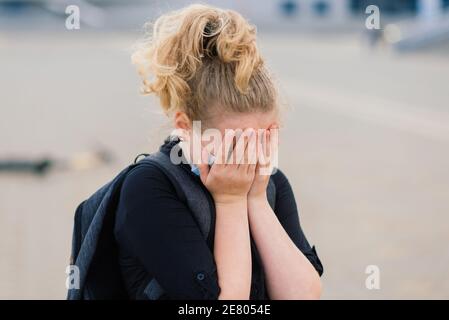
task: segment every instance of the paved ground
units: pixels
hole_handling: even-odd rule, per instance
[[[449,249],[449,89],[449,55],[426,53],[403,56],[361,48],[358,35],[333,36],[261,34],[259,43],[279,81],[288,109],[285,113],[280,162],[291,181],[300,205],[302,224],[310,241],[316,245],[325,266],[323,298],[370,298],[449,298]],[[129,51],[136,34],[74,33],[58,34],[0,34],[0,158],[15,156],[68,158],[100,146],[111,150],[117,159],[114,163],[85,170],[57,170],[43,177],[12,174],[0,174],[0,298],[64,298],[65,268],[68,262],[73,212],[78,203],[110,178],[139,152],[154,150],[170,128],[152,98],[138,96],[139,81],[129,61]],[[365,267],[376,264],[380,269],[380,290],[366,290],[365,285]]]

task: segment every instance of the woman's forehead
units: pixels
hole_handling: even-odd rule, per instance
[[[278,114],[274,109],[273,111],[265,112],[238,113],[228,113],[220,115],[213,121],[212,125],[215,125],[217,129],[223,130],[226,129],[243,129],[247,128],[260,129],[267,129],[270,127],[277,126],[279,122]]]

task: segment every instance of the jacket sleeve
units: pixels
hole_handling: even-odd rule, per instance
[[[164,173],[154,166],[150,168],[142,166],[136,168],[126,177],[121,192],[117,214],[121,216],[121,221],[116,227],[116,232],[132,253],[143,265],[147,272],[155,278],[170,299],[217,299],[220,291],[214,257],[189,209],[185,203],[178,199],[174,187]]]
[[[301,227],[299,217],[297,206],[291,185],[285,175],[279,170],[272,176],[272,177],[276,186],[276,197],[275,212],[281,224],[289,236],[300,250],[308,259],[317,271],[321,277],[323,273],[323,267],[316,251],[315,246],[311,247]]]

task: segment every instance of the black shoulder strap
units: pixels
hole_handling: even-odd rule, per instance
[[[150,155],[138,162],[143,163],[146,161],[150,161],[160,167],[171,181],[176,185],[180,187],[186,200],[188,205],[191,210],[198,225],[205,239],[208,237],[211,226],[211,216],[210,211],[211,209],[206,195],[204,191],[190,175],[190,174],[183,169],[178,165],[173,164],[170,159],[169,156],[159,151]]]

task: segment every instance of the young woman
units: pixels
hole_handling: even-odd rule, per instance
[[[242,140],[246,161],[259,151],[268,156],[273,130],[278,127],[279,116],[276,89],[259,53],[255,40],[255,28],[235,12],[202,5],[194,5],[173,13],[162,16],[155,22],[152,35],[132,56],[143,79],[145,92],[157,94],[165,112],[173,119],[174,127],[183,131],[181,139],[167,139],[159,150],[167,154],[182,140],[181,150],[186,155],[190,154],[193,136],[192,123],[200,120],[203,129],[212,128],[219,130],[224,141],[215,153],[204,149],[201,156],[204,161],[196,167],[192,164],[179,163],[205,191],[214,210],[213,226],[208,239],[204,239],[188,205],[177,196],[176,187],[157,166],[137,166],[127,177],[123,185],[117,210],[116,237],[119,245],[121,270],[130,297],[134,299],[147,298],[145,288],[151,279],[155,278],[165,294],[160,299],[315,299],[320,298],[322,266],[314,248],[309,245],[300,226],[297,208],[292,190],[286,176],[278,169],[272,176],[259,173],[267,162],[236,161],[236,145]],[[276,204],[273,211],[267,200],[266,190],[270,177],[276,186]],[[236,137],[226,133],[226,129],[250,129],[261,130],[262,134]],[[206,160],[212,154],[216,161],[210,166]],[[251,137],[257,140],[257,144],[249,143]]]

